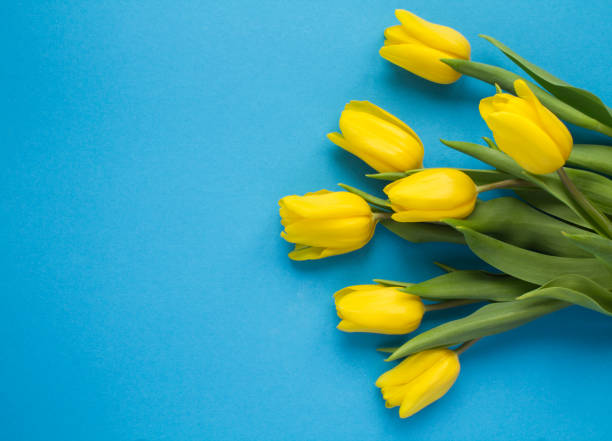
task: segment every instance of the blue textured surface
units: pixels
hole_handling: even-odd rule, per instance
[[[442,147],[437,138],[476,141],[488,132],[477,111],[477,101],[493,89],[468,78],[450,86],[436,86],[414,77],[377,57],[384,27],[395,24],[394,7],[406,7],[430,20],[456,27],[472,41],[474,60],[509,64],[476,34],[489,33],[569,82],[588,88],[612,103],[608,79],[612,60],[608,39],[612,9],[610,1],[354,1],[147,1],[37,1],[4,3],[0,30],[2,107],[0,118],[2,247],[0,330],[2,338],[0,439],[9,440],[372,440],[609,439],[612,434],[610,413],[612,325],[608,318],[573,307],[503,335],[482,341],[463,356],[461,377],[446,397],[409,420],[399,420],[396,409],[387,411],[373,381],[389,367],[375,347],[397,342],[397,338],[339,333],[331,296],[335,290],[376,277],[416,281],[438,274],[432,260],[468,267],[479,264],[462,247],[436,244],[412,245],[379,228],[372,243],[357,253],[317,262],[295,263],[285,258],[290,246],[280,239],[277,201],[282,195],[333,187],[339,181],[376,190],[360,177],[369,169],[324,139],[335,128],[342,106],[351,99],[368,99],[406,120],[426,143],[426,165],[474,166],[476,162]],[[437,313],[424,326],[452,317]],[[581,131],[578,140],[604,140]]]

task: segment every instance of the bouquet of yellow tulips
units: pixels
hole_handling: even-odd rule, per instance
[[[407,418],[443,396],[454,383],[460,371],[459,356],[479,339],[512,329],[537,318],[573,304],[612,316],[612,147],[599,145],[574,145],[572,136],[563,121],[612,137],[612,110],[591,92],[571,86],[528,61],[491,37],[483,36],[527,74],[522,76],[504,69],[470,60],[470,43],[458,31],[430,22],[402,9],[395,12],[400,24],[387,28],[380,56],[420,77],[441,84],[453,83],[464,74],[494,85],[497,93],[480,101],[479,112],[493,134],[483,145],[456,141],[441,141],[447,146],[482,161],[490,167],[481,169],[423,168],[424,144],[408,125],[371,102],[351,101],[341,113],[338,132],[327,135],[333,143],[364,161],[377,172],[366,177],[389,182],[378,197],[340,183],[344,191],[321,190],[301,196],[286,196],[279,201],[283,238],[296,246],[288,255],[293,260],[320,259],[357,250],[370,242],[379,223],[401,238],[413,242],[448,242],[464,244],[477,256],[498,271],[459,270],[440,264],[446,273],[426,281],[411,283],[376,279],[372,285],[348,286],[334,295],[340,331],[403,335],[417,330],[426,312],[472,303],[483,303],[475,312],[408,338],[402,346],[381,349],[391,353],[387,360],[403,360],[376,380],[388,407],[399,406],[400,417]],[[478,194],[495,189],[514,190],[514,195],[481,201]]]

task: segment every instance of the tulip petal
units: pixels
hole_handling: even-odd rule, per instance
[[[316,193],[310,193],[304,196],[291,195],[283,198],[278,202],[281,207],[281,217],[296,218],[320,219],[329,218],[337,218],[351,216],[371,216],[371,209],[365,200],[358,196],[348,192],[331,192],[324,190]]]
[[[397,18],[409,34],[427,46],[452,54],[452,58],[456,58],[469,59],[471,50],[470,45],[466,38],[459,32],[449,27],[429,22],[408,11],[399,9],[395,11]]]
[[[537,115],[540,125],[555,142],[564,160],[567,160],[571,152],[573,145],[573,139],[568,129],[550,110],[543,106],[528,85],[522,80],[515,80],[514,87],[517,95],[530,104]]]
[[[556,144],[547,132],[525,117],[507,112],[496,112],[487,116],[486,120],[487,124],[492,131],[496,142],[500,149],[514,159],[523,169],[536,174],[545,174],[553,172],[562,167],[565,162]]]
[[[419,43],[419,41],[408,32],[404,26],[400,25],[395,25],[385,29],[384,34],[385,40],[386,38],[385,44],[391,44],[414,43]]]
[[[473,212],[477,198],[475,196],[473,199],[459,206],[445,210],[415,210],[401,211],[400,207],[393,208],[398,211],[392,215],[392,219],[398,222],[437,222],[447,218],[456,219],[462,219],[467,217]]]
[[[446,64],[440,61],[441,58],[454,58],[448,53],[416,43],[409,43],[407,44],[384,45],[379,51],[380,55],[387,60],[409,71],[430,81],[442,84],[449,84],[455,82],[460,78],[461,74],[456,71]]]
[[[423,145],[419,137],[413,129],[401,120],[390,113],[368,101],[360,101],[352,100],[345,106],[345,110],[353,110],[367,113],[387,121],[390,123],[400,127],[411,135],[421,146]]]
[[[313,220],[309,219],[304,219],[293,222],[285,227],[285,231],[281,234],[283,238],[290,242],[304,244],[315,247],[338,248],[346,248],[363,246],[370,238],[375,226],[375,222],[371,215],[346,218],[318,219]]]

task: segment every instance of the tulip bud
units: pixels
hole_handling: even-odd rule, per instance
[[[384,191],[388,196],[394,212],[392,219],[399,222],[428,222],[439,221],[446,218],[464,218],[470,215],[474,209],[477,197],[477,190],[476,186],[469,176],[459,170],[446,168],[428,169],[397,180],[385,187]]]
[[[459,374],[460,366],[458,356],[454,351],[447,349],[431,349],[413,355],[405,359],[395,367],[380,376],[376,382],[376,386],[380,388],[384,399],[388,408],[400,406],[399,413],[401,418],[409,417],[440,398],[451,388]]]
[[[393,287],[383,287],[376,285],[358,285],[345,288],[335,293],[334,297],[338,316],[342,319],[337,327],[340,331],[351,332],[366,332],[382,334],[406,334],[412,332],[419,326],[425,310],[422,300],[417,296],[403,292]]]
[[[429,22],[405,10],[395,10],[396,17],[402,24],[386,28],[384,45],[380,50],[380,55],[389,61],[409,71],[430,81],[442,84],[449,84],[458,80],[462,75],[446,64],[439,60],[445,58],[469,60],[471,51],[470,44],[463,35],[451,28]]]
[[[339,122],[341,133],[334,132],[327,135],[329,139],[337,145],[358,157],[379,172],[395,172],[421,168],[424,153],[422,141],[410,127],[394,116],[377,106],[367,101],[352,101],[346,105]]]
[[[524,169],[535,174],[546,174],[556,171],[564,165],[571,152],[573,144],[572,136],[564,124],[550,111],[542,105],[526,83],[522,80],[515,80],[514,87],[518,97],[504,93],[499,93],[494,96],[481,100],[479,107],[481,115],[492,132],[498,147],[512,158]]]
[[[280,235],[287,241],[296,244],[294,251],[289,253],[289,257],[294,260],[304,260],[317,259],[349,252],[363,247],[371,238],[374,232],[376,220],[367,202],[361,197],[349,192],[332,192],[324,190],[300,196],[294,195],[284,197],[279,202],[280,207],[281,224],[286,228]]]

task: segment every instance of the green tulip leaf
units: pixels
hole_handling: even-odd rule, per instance
[[[440,59],[445,63],[458,72],[493,85],[498,84],[503,89],[511,93],[515,93],[514,86],[514,82],[518,79],[523,79],[542,104],[563,120],[567,121],[581,127],[600,132],[612,136],[612,128],[602,125],[600,122],[567,104],[547,92],[536,84],[510,71],[499,67],[473,61],[457,59]]]
[[[383,199],[377,197],[351,186],[345,184],[339,183],[338,185],[344,189],[363,198],[365,200],[370,204],[381,208],[390,209],[391,205],[388,200]]]
[[[491,37],[480,35],[500,50],[511,60],[529,75],[545,89],[560,100],[607,126],[612,126],[612,115],[609,108],[595,95],[583,89],[577,88],[559,79],[548,72],[533,64],[520,56],[503,44]]]
[[[591,280],[581,276],[572,274],[559,277],[530,292],[524,294],[520,299],[526,299],[541,298],[554,299],[571,303],[599,312],[606,315],[612,315],[612,292]]]
[[[567,161],[569,165],[590,170],[612,176],[612,146],[598,145],[574,145],[571,154]]]
[[[380,285],[387,287],[406,287],[411,286],[414,284],[404,282],[388,280],[384,279],[373,279],[374,282]]]
[[[456,229],[464,234],[467,244],[476,255],[492,266],[505,273],[522,280],[540,285],[560,276],[568,274],[579,274],[605,286],[612,286],[612,270],[595,258],[581,258],[552,256],[524,249],[504,242],[463,226],[459,220],[444,220],[450,225],[455,225]]]
[[[576,214],[573,210],[553,196],[539,188],[518,188],[513,190],[518,196],[532,206],[545,213],[568,222],[585,228],[589,228],[589,224],[581,217]]]
[[[535,288],[533,284],[520,280],[506,274],[494,274],[483,271],[471,270],[457,270],[417,284],[413,284],[403,289],[406,293],[414,294],[426,299],[438,300],[459,299],[475,299],[499,301],[510,301]]]
[[[484,185],[512,178],[510,175],[495,170],[463,169],[459,168],[459,170],[467,174],[474,181],[477,186]],[[426,170],[427,169],[416,169],[403,172],[392,172],[372,174],[366,175],[367,177],[380,180],[392,181],[406,177],[418,172]]]
[[[448,242],[452,243],[465,244],[463,236],[455,230],[446,225],[430,223],[419,223],[397,222],[390,219],[384,219],[379,222],[392,232],[405,240],[416,243],[431,242]]]
[[[535,298],[529,299],[495,303],[484,306],[468,316],[460,319],[448,322],[424,332],[409,340],[392,354],[386,361],[395,360],[427,349],[453,346],[473,339],[496,334],[515,328],[546,314],[556,311],[568,305],[568,303],[558,300]]]
[[[612,268],[612,240],[600,236],[589,234],[577,234],[563,233],[566,237],[574,242],[578,246],[585,250],[605,264]]]
[[[454,225],[461,225],[519,247],[552,255],[570,257],[593,257],[563,235],[563,232],[577,234],[585,233],[585,230],[568,224],[545,214],[531,207],[525,203],[513,197],[503,197],[485,201],[478,201],[474,211],[468,218],[455,221]],[[511,222],[507,219],[511,212]]]
[[[577,215],[588,221],[589,225],[598,225],[595,221],[587,216],[578,205],[568,194],[562,182],[557,174],[537,175],[526,172],[513,160],[502,152],[476,144],[463,142],[440,140],[446,145],[454,149],[474,157],[492,166],[501,171],[530,182],[544,190],[566,205]],[[601,210],[608,214],[612,211],[612,181],[598,174],[584,170],[566,169],[567,173],[578,188],[589,199]]]

